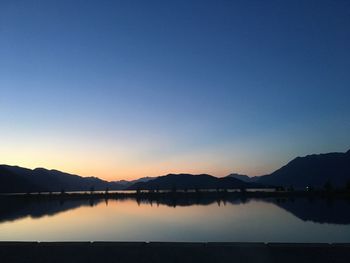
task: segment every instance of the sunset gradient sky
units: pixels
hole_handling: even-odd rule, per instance
[[[256,175],[270,173],[298,155],[336,151],[347,151],[350,147],[350,1],[343,0],[235,1],[181,1],[76,1],[66,0],[48,1],[2,0],[0,7],[0,163],[34,168],[38,167],[53,168],[86,176],[96,176],[110,180],[129,179],[144,176],[154,176],[173,172],[208,173],[219,176],[234,172]]]

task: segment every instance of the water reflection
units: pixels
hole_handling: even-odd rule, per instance
[[[78,208],[82,206],[92,206],[96,203],[102,202],[99,200],[50,200],[27,200],[27,201],[15,199],[13,200],[0,201],[0,223],[8,221],[14,221],[23,218],[27,217],[36,218],[40,218],[44,216],[53,216],[58,213]]]
[[[251,202],[266,203],[272,204],[290,213],[296,217],[304,221],[310,221],[316,223],[341,224],[350,225],[350,200],[344,200],[319,199],[299,198],[268,198],[262,199],[230,198],[220,199],[209,197],[191,198],[170,198],[165,197],[153,199],[149,198],[119,198],[118,201],[123,202],[127,201],[137,203],[138,207],[145,205],[148,206],[164,206],[176,208],[177,207],[185,207],[206,206],[215,205],[219,207],[226,206],[228,209],[233,206],[244,205]],[[36,219],[46,216],[54,216],[60,213],[76,209],[80,207],[92,207],[103,204],[107,206],[116,199],[101,199],[43,200],[39,200],[8,199],[4,200],[0,199],[0,223],[17,220],[28,217]]]
[[[304,221],[311,221],[317,223],[344,224],[350,224],[350,200],[340,200],[312,198],[289,198],[287,199],[281,199],[267,200],[291,213],[295,216]]]

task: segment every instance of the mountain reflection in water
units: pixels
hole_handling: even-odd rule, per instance
[[[180,207],[193,206],[206,206],[215,204],[218,206],[227,206],[227,207],[247,204],[252,201],[274,204],[276,206],[283,209],[298,218],[304,221],[310,221],[316,223],[341,224],[346,225],[350,224],[350,200],[343,200],[299,198],[269,198],[259,199],[229,198],[221,199],[205,197],[199,198],[159,198],[155,199],[141,198],[124,198],[117,200],[121,202],[128,201],[136,202],[139,206],[143,205],[156,206]],[[43,200],[22,200],[14,199],[7,200],[0,200],[0,224],[10,221],[15,221],[24,218],[29,217],[33,219],[38,219],[45,216],[54,216],[59,213],[79,208],[84,206],[93,207],[104,203],[107,207],[110,202],[116,201],[113,199],[101,199]]]

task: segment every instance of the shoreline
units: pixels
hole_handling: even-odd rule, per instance
[[[134,199],[146,199],[155,200],[159,198],[172,198],[176,199],[181,198],[205,198],[205,197],[226,199],[224,198],[301,198],[315,198],[338,199],[350,199],[350,191],[335,191],[331,192],[323,191],[315,191],[311,192],[301,191],[295,191],[291,192],[285,191],[256,191],[252,192],[246,191],[242,192],[238,191],[208,191],[202,190],[195,192],[153,192],[154,191],[146,192],[132,192],[128,191],[124,192],[119,191],[117,192],[101,192],[103,191],[87,192],[51,193],[22,193],[18,194],[8,193],[4,193],[0,194],[0,199],[37,200],[53,200],[60,199],[58,200],[75,199],[125,199],[129,198]]]

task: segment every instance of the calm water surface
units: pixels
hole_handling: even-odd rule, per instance
[[[350,242],[350,206],[349,201],[336,201],[297,199],[289,200],[232,200],[228,201],[208,200],[184,200],[180,201],[166,200],[155,202],[144,200],[126,199],[122,200],[81,200],[63,201],[17,202],[0,204],[0,240],[5,241],[108,241],[204,241],[261,242]]]

